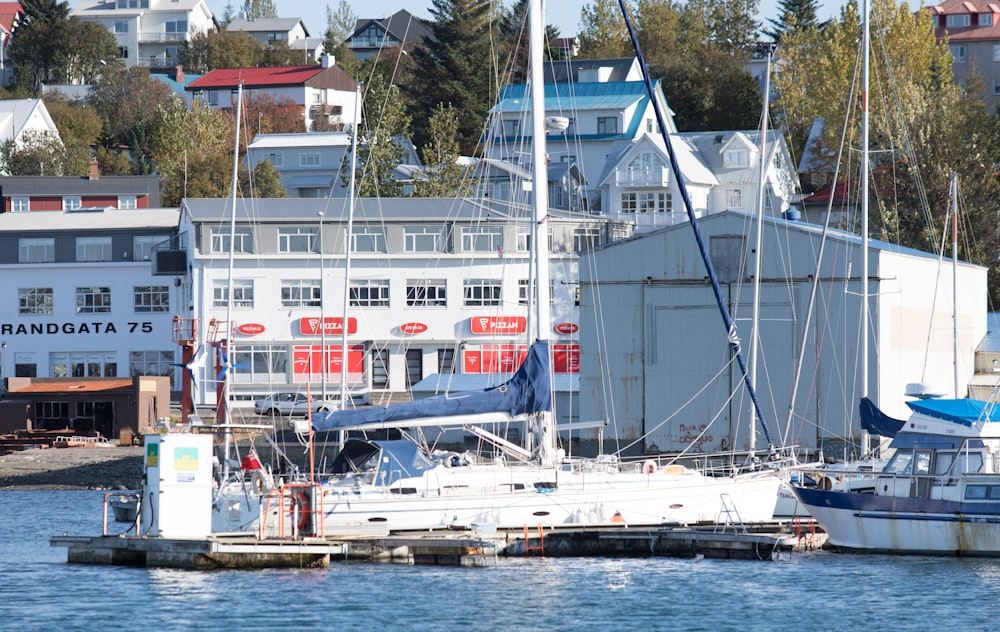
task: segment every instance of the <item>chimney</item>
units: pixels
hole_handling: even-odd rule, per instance
[[[96,158],[90,158],[89,165],[88,180],[97,180],[100,178],[99,169],[98,163]]]
[[[336,64],[335,56],[331,55],[327,53],[323,53],[321,58],[321,62],[322,68],[326,69],[335,66]]]
[[[183,69],[183,65],[177,65],[175,71],[175,82],[183,84],[185,80],[185,78]]]

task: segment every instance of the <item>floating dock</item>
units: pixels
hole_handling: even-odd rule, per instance
[[[68,563],[199,569],[239,569],[328,567],[332,561],[358,561],[477,567],[495,565],[500,556],[603,557],[666,556],[774,560],[782,553],[820,549],[826,536],[809,520],[793,524],[775,523],[750,529],[711,527],[632,528],[628,527],[553,529],[526,528],[522,531],[437,531],[384,535],[291,539],[258,539],[254,534],[220,535],[197,539],[160,538],[130,535],[78,536],[58,536],[51,539],[51,546],[66,547]]]

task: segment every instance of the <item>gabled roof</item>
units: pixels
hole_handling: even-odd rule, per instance
[[[46,128],[57,138],[59,138],[58,130],[41,99],[10,99],[8,100],[0,100],[0,142],[17,139],[24,130],[26,125],[33,115],[37,112]]]
[[[20,3],[18,2],[0,2],[0,30],[9,35],[19,23],[24,13]],[[7,42],[5,37],[4,43]]]
[[[635,81],[641,79],[641,74],[636,57],[630,58],[590,59],[579,60],[575,59],[549,61],[544,64],[543,73],[546,83],[572,83],[580,81],[580,72],[602,69],[606,69],[606,82],[620,82]]]
[[[935,35],[939,39],[947,35],[950,41],[1000,40],[1000,5],[994,2],[987,2],[983,0],[946,0],[939,4],[925,9],[935,18]],[[970,15],[970,27],[940,27],[940,16]],[[979,14],[993,15],[992,24],[981,26],[977,24]]]
[[[274,32],[291,32],[296,26],[301,25],[307,37],[309,33],[304,23],[298,18],[276,18],[251,20],[239,18],[231,21],[227,26],[227,31],[233,32],[239,31],[265,33]]]
[[[354,30],[348,39],[352,38],[373,24],[379,25],[383,31],[396,40],[405,43],[420,43],[424,38],[435,39],[433,33],[422,20],[416,17],[404,8],[387,18],[375,19],[358,19]]]
[[[615,143],[609,153],[600,177],[598,181],[598,186],[603,186],[626,157],[631,157],[642,151],[651,150],[659,154],[663,160],[665,164],[669,165],[669,158],[663,138],[659,135],[644,134],[633,141],[620,141]],[[679,136],[671,136],[674,142],[674,150],[681,172],[684,176],[687,183],[709,185],[715,185],[719,183],[712,171],[706,166],[697,149],[689,140]]]
[[[185,87],[186,91],[213,89],[236,89],[241,81],[245,88],[271,88],[300,86],[323,87],[354,92],[356,83],[345,71],[335,65],[325,69],[320,65],[274,67],[214,69]]]

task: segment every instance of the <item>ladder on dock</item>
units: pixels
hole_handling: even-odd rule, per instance
[[[731,525],[734,533],[747,533],[746,527],[742,520],[737,508],[728,493],[722,493],[720,496],[722,506],[715,523],[715,527],[712,533],[725,533],[727,527]]]

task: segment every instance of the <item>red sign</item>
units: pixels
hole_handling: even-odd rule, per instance
[[[302,335],[320,335],[324,329],[326,334],[332,334],[343,335],[343,318],[339,317],[327,317],[322,319],[318,317],[304,317],[299,319],[299,330]],[[357,319],[353,317],[348,317],[348,334],[355,334],[357,331]],[[321,321],[323,324],[321,330]]]
[[[471,349],[464,350],[463,363],[465,373],[496,373],[511,374],[515,372],[523,362],[527,354],[527,345],[482,345],[479,350]]]
[[[555,324],[554,331],[560,334],[571,334],[576,333],[579,329],[578,325],[574,323],[566,322]]]
[[[580,363],[580,354],[579,345],[575,344],[552,344],[552,366],[553,372],[557,374],[570,373],[579,373]]]
[[[244,323],[236,326],[236,331],[241,334],[249,336],[257,335],[262,333],[266,330],[264,324],[254,323]]]
[[[293,349],[293,382],[317,381],[325,377],[328,382],[339,383],[342,370],[342,346],[327,345],[325,355],[326,367],[325,376],[323,371],[324,355],[322,345],[295,345]],[[360,381],[364,376],[365,356],[363,344],[348,345],[348,364],[347,369],[348,381]]]
[[[520,316],[475,316],[471,318],[471,332],[474,334],[517,334],[526,332],[527,322],[526,317]]]
[[[399,328],[401,333],[407,335],[415,335],[428,331],[428,325],[418,322],[410,322],[400,325]]]

